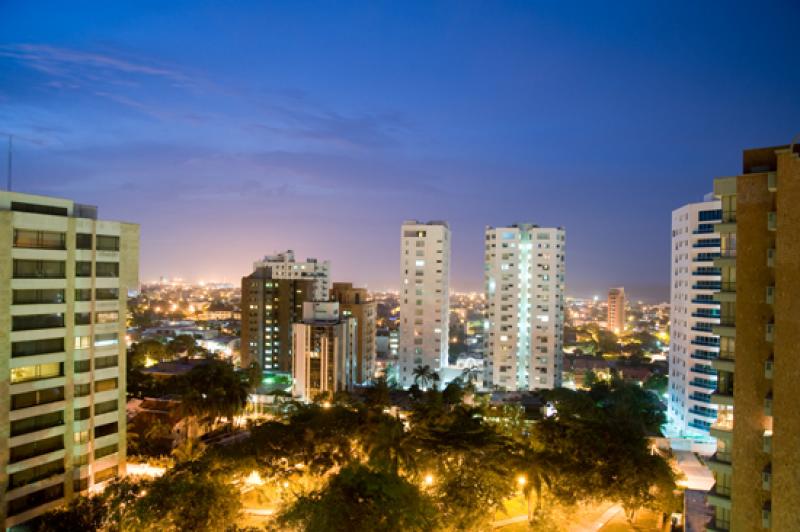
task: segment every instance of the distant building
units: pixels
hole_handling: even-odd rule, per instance
[[[128,290],[138,288],[139,225],[97,219],[97,208],[78,204],[70,200],[1,191],[0,196],[0,432],[0,523],[10,529],[72,499],[78,493],[101,487],[103,483],[126,473],[126,422],[125,339]]]
[[[545,228],[530,224],[517,224],[505,227],[487,227],[485,234],[485,284],[487,309],[486,354],[489,362],[486,381],[493,389],[506,391],[548,389],[561,386],[562,372],[565,271],[565,231],[560,228]]]
[[[268,268],[271,272],[272,278],[279,280],[285,279],[292,280],[312,280],[314,284],[311,296],[314,301],[327,301],[329,297],[330,285],[330,261],[319,261],[314,258],[309,258],[302,262],[296,261],[293,250],[288,250],[271,256],[266,256],[260,261],[254,262],[253,269],[257,271],[262,268]]]
[[[352,283],[334,282],[331,291],[331,300],[339,302],[340,310],[343,317],[354,317],[357,322],[357,352],[355,374],[355,380],[356,384],[362,384],[374,378],[376,371],[376,303],[369,294],[366,289],[353,287]]]
[[[708,530],[749,531],[763,529],[782,531],[800,531],[800,481],[800,412],[798,408],[798,378],[800,374],[800,226],[800,146],[794,145],[792,151],[788,146],[747,150],[743,153],[743,170],[740,176],[715,179],[714,192],[721,201],[722,215],[715,228],[720,235],[720,256],[714,262],[721,275],[720,290],[713,296],[720,304],[720,320],[713,328],[720,339],[719,355],[712,363],[718,372],[716,389],[712,391],[711,402],[718,406],[718,418],[711,428],[711,435],[717,439],[717,452],[707,463],[714,473],[716,483],[707,500],[715,507],[715,517]]]
[[[712,332],[715,325],[719,324],[720,304],[712,295],[720,287],[720,269],[713,264],[720,252],[720,237],[714,227],[721,219],[720,201],[707,201],[686,205],[672,212],[671,287],[669,378],[669,417],[679,436],[708,438],[710,427],[717,415],[716,405],[711,404],[711,394],[716,387],[716,372],[711,361],[719,355],[719,337]]]
[[[275,278],[271,266],[260,266],[250,275],[242,279],[241,300],[242,315],[241,324],[241,341],[240,346],[242,367],[249,366],[253,361],[258,362],[262,369],[292,373],[292,325],[302,320],[304,302],[313,300],[315,289],[315,280],[311,278]]]
[[[404,222],[401,229],[401,278],[399,360],[399,369],[397,376],[400,386],[407,387],[413,384],[413,371],[415,367],[428,364],[435,372],[448,365],[449,316],[449,299],[450,231],[446,222],[436,221],[425,223],[413,220]]]
[[[294,360],[292,372],[294,382],[293,395],[305,401],[311,401],[320,393],[328,392],[332,394],[338,391],[351,389],[356,384],[357,350],[357,321],[353,318],[340,315],[339,302],[306,302],[303,306],[303,315],[302,322],[293,324],[293,346]]]
[[[608,293],[607,308],[607,328],[617,334],[625,332],[626,318],[625,306],[626,302],[624,287],[617,288],[611,288]]]

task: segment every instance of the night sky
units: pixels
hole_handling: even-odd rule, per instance
[[[738,173],[743,148],[788,143],[800,130],[800,2],[781,2],[359,2],[168,2],[37,2],[0,0],[0,132],[15,134],[15,189],[100,205],[100,217],[138,222],[142,228],[141,280],[165,276],[237,282],[259,256],[283,249],[331,260],[334,278],[379,289],[399,287],[399,223],[408,218],[448,220],[453,231],[452,286],[461,290],[482,288],[484,226],[524,222],[563,226],[567,232],[567,293],[588,296],[622,284],[634,298],[667,299],[669,287],[671,210],[710,192],[713,177]]]

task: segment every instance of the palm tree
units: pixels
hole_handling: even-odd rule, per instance
[[[551,465],[550,461],[543,452],[534,450],[528,445],[523,447],[521,464],[525,482],[522,486],[523,493],[527,501],[528,517],[529,522],[533,520],[534,516],[540,512],[542,508],[542,504],[544,488],[550,485],[551,479],[550,469]],[[534,490],[536,493],[536,505],[534,509],[531,508],[531,500]]]
[[[414,383],[420,386],[424,391],[428,386],[434,379],[433,375],[435,374],[432,369],[429,365],[418,365],[413,369],[412,374],[414,377]]]
[[[379,466],[397,475],[401,466],[408,473],[416,470],[415,454],[416,450],[412,442],[412,437],[410,433],[406,432],[403,423],[398,419],[383,419],[365,438],[365,448],[370,462]]]

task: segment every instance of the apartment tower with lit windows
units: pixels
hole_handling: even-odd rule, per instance
[[[617,287],[609,289],[607,300],[607,328],[616,334],[620,334],[624,332],[626,323],[626,301],[624,287]]]
[[[715,228],[721,217],[720,201],[712,200],[688,204],[672,212],[671,290],[670,307],[669,396],[668,410],[670,421],[678,436],[705,442],[711,449],[714,441],[709,438],[709,430],[717,415],[716,405],[711,403],[711,395],[716,386],[716,371],[712,365],[719,353],[719,337],[712,332],[720,322],[720,304],[713,295],[720,287],[720,269],[713,263],[720,256],[720,237]]]
[[[714,262],[721,272],[721,286],[715,297],[720,303],[720,323],[713,328],[720,339],[720,356],[712,362],[718,372],[718,384],[711,398],[720,411],[710,433],[717,438],[717,452],[708,463],[717,480],[707,499],[716,511],[708,530],[739,531],[761,530],[790,531],[800,530],[800,512],[797,507],[800,496],[800,411],[797,407],[800,376],[800,249],[800,147],[783,147],[746,150],[743,155],[743,172],[740,176],[715,179],[714,192],[721,199],[722,217],[716,227],[721,239],[720,257]]]
[[[407,387],[414,384],[413,369],[418,366],[429,366],[436,371],[448,365],[449,309],[450,230],[446,222],[436,221],[425,223],[414,220],[403,222],[401,230],[401,265],[399,367],[398,376],[400,385]]]
[[[486,382],[492,388],[506,391],[548,389],[561,386],[562,375],[565,272],[565,231],[561,228],[545,228],[530,224],[516,224],[506,227],[487,227],[485,233],[485,286],[487,313],[485,341],[488,360]]]
[[[125,332],[128,289],[138,288],[139,227],[135,224],[98,220],[96,207],[77,204],[71,200],[0,191],[0,502],[0,519],[6,529],[19,525],[106,481],[125,474],[126,440]]]

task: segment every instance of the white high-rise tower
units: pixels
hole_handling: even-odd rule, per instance
[[[414,384],[413,369],[417,366],[428,365],[435,371],[448,365],[449,307],[450,230],[446,222],[436,221],[424,223],[413,220],[403,222],[401,233],[401,279],[400,308],[399,379],[402,386],[407,387]]]
[[[717,374],[711,363],[719,354],[719,337],[712,333],[713,325],[719,324],[720,304],[713,295],[720,287],[720,270],[714,264],[714,259],[720,255],[720,237],[713,227],[721,218],[720,201],[707,201],[687,205],[672,212],[672,240],[669,381],[669,415],[671,423],[680,435],[692,437],[709,437],[709,426],[716,420],[717,408],[710,400],[716,386]]]
[[[529,224],[515,224],[507,227],[487,227],[485,234],[485,285],[487,305],[486,350],[488,361],[486,381],[493,389],[508,390],[529,390],[554,388],[561,385],[564,310],[565,264],[565,231],[561,228],[544,228]]]

